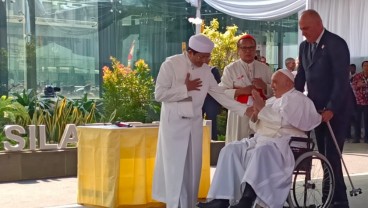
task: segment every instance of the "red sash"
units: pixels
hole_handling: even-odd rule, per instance
[[[251,96],[251,94],[247,94],[249,95],[241,95],[236,98],[237,101],[241,103],[245,103],[245,105],[248,101],[249,96]],[[265,100],[267,99],[265,95],[264,94],[262,89],[256,89],[260,94],[261,97]]]

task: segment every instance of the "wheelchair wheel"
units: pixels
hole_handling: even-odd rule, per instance
[[[291,208],[295,207],[312,208],[327,208],[330,204],[333,196],[335,181],[332,168],[326,157],[319,153],[312,151],[311,152],[307,152],[301,155],[296,161],[290,196],[288,198],[288,203]]]

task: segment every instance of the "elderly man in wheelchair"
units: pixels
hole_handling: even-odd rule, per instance
[[[207,198],[207,202],[201,202],[196,205],[201,208],[224,208],[228,207],[237,208],[249,208],[257,205],[263,207],[278,208],[282,208],[288,196],[290,190],[295,162],[294,156],[289,145],[289,141],[291,137],[302,137],[307,138],[305,132],[311,130],[320,124],[321,120],[321,116],[316,110],[312,101],[303,94],[294,89],[294,76],[287,70],[279,70],[274,73],[272,77],[271,86],[274,93],[273,97],[264,102],[256,90],[251,93],[254,99],[253,106],[247,109],[247,114],[251,119],[251,126],[256,132],[254,137],[230,143],[221,150],[216,170]]]

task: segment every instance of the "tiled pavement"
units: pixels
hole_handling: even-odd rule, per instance
[[[0,207],[5,208],[78,208],[83,206],[77,204],[77,178],[74,177],[70,178],[60,178],[40,180],[21,181],[9,183],[0,183]],[[355,144],[351,143],[346,143],[344,153],[344,159],[349,172],[352,177],[354,185],[357,187],[362,188],[363,194],[356,197],[350,197],[350,208],[366,208],[368,203],[367,195],[368,191],[368,144],[362,143]],[[213,173],[216,168],[211,168],[211,179]],[[350,185],[346,179],[348,190],[351,190]]]

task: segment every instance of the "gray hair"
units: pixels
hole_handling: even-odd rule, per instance
[[[291,62],[295,62],[295,59],[291,57],[290,57],[286,59],[285,60],[285,66],[286,66]]]

